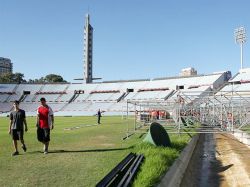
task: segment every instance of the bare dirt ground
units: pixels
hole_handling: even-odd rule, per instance
[[[221,164],[225,169],[221,171],[219,171],[219,173],[222,177],[225,180],[222,180],[219,186],[225,187],[228,186],[250,186],[250,151],[249,147],[238,141],[231,135],[229,134],[216,134],[215,136],[216,148],[216,158]]]

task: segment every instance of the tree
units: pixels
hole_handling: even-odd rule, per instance
[[[5,73],[1,75],[0,76],[0,83],[12,83],[12,78],[13,74],[11,73]]]
[[[37,83],[45,83],[46,82],[44,77],[39,78],[41,79],[34,79],[37,80]]]
[[[45,81],[45,82],[49,83],[62,82],[66,82],[63,78],[62,76],[54,74],[48,74],[50,75],[46,75],[44,79]]]
[[[18,84],[26,82],[26,80],[24,78],[24,74],[20,73],[16,72],[18,73],[5,73],[0,76],[0,83],[18,83]]]
[[[34,80],[30,79],[26,82],[29,83],[34,83]]]
[[[22,83],[27,82],[24,78],[24,74],[17,72],[18,73],[14,73],[12,77],[13,84],[14,83],[18,83],[18,84]]]
[[[15,73],[7,73],[0,75],[0,83],[17,83],[17,84],[29,82],[27,83],[54,83],[59,82],[57,83],[68,82],[64,80],[62,76],[54,74],[50,74],[45,76],[38,79],[29,79],[27,82],[24,78],[24,74],[17,72]]]

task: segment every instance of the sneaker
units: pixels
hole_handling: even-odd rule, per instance
[[[12,152],[12,156],[20,155],[19,154],[19,152],[17,151],[13,153]]]
[[[44,154],[48,154],[48,151],[44,151]]]
[[[25,153],[27,150],[26,145],[23,145],[22,148],[24,151]]]
[[[44,144],[43,148],[43,152],[47,151],[46,150],[46,146]]]

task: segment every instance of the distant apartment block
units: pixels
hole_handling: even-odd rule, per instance
[[[2,75],[6,73],[12,73],[13,69],[13,64],[12,64],[10,59],[6,58],[0,57],[0,75]]]

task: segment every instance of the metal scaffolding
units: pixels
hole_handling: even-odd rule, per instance
[[[132,101],[126,101],[134,106],[134,116],[135,122],[133,132],[135,132],[143,126],[146,126],[156,120],[167,127],[170,126],[174,127],[168,132],[173,133],[185,133],[185,129],[197,122],[202,125],[200,126],[206,127],[206,130],[197,131],[194,133],[232,133],[237,129],[241,129],[250,123],[250,90],[242,91],[233,90],[233,85],[231,91],[195,91],[179,90],[171,97],[166,100],[154,100]],[[170,118],[162,119],[155,119],[150,116],[150,111],[156,111],[154,110],[160,111],[164,110],[170,114]],[[142,114],[149,114],[149,120],[143,120]]]

